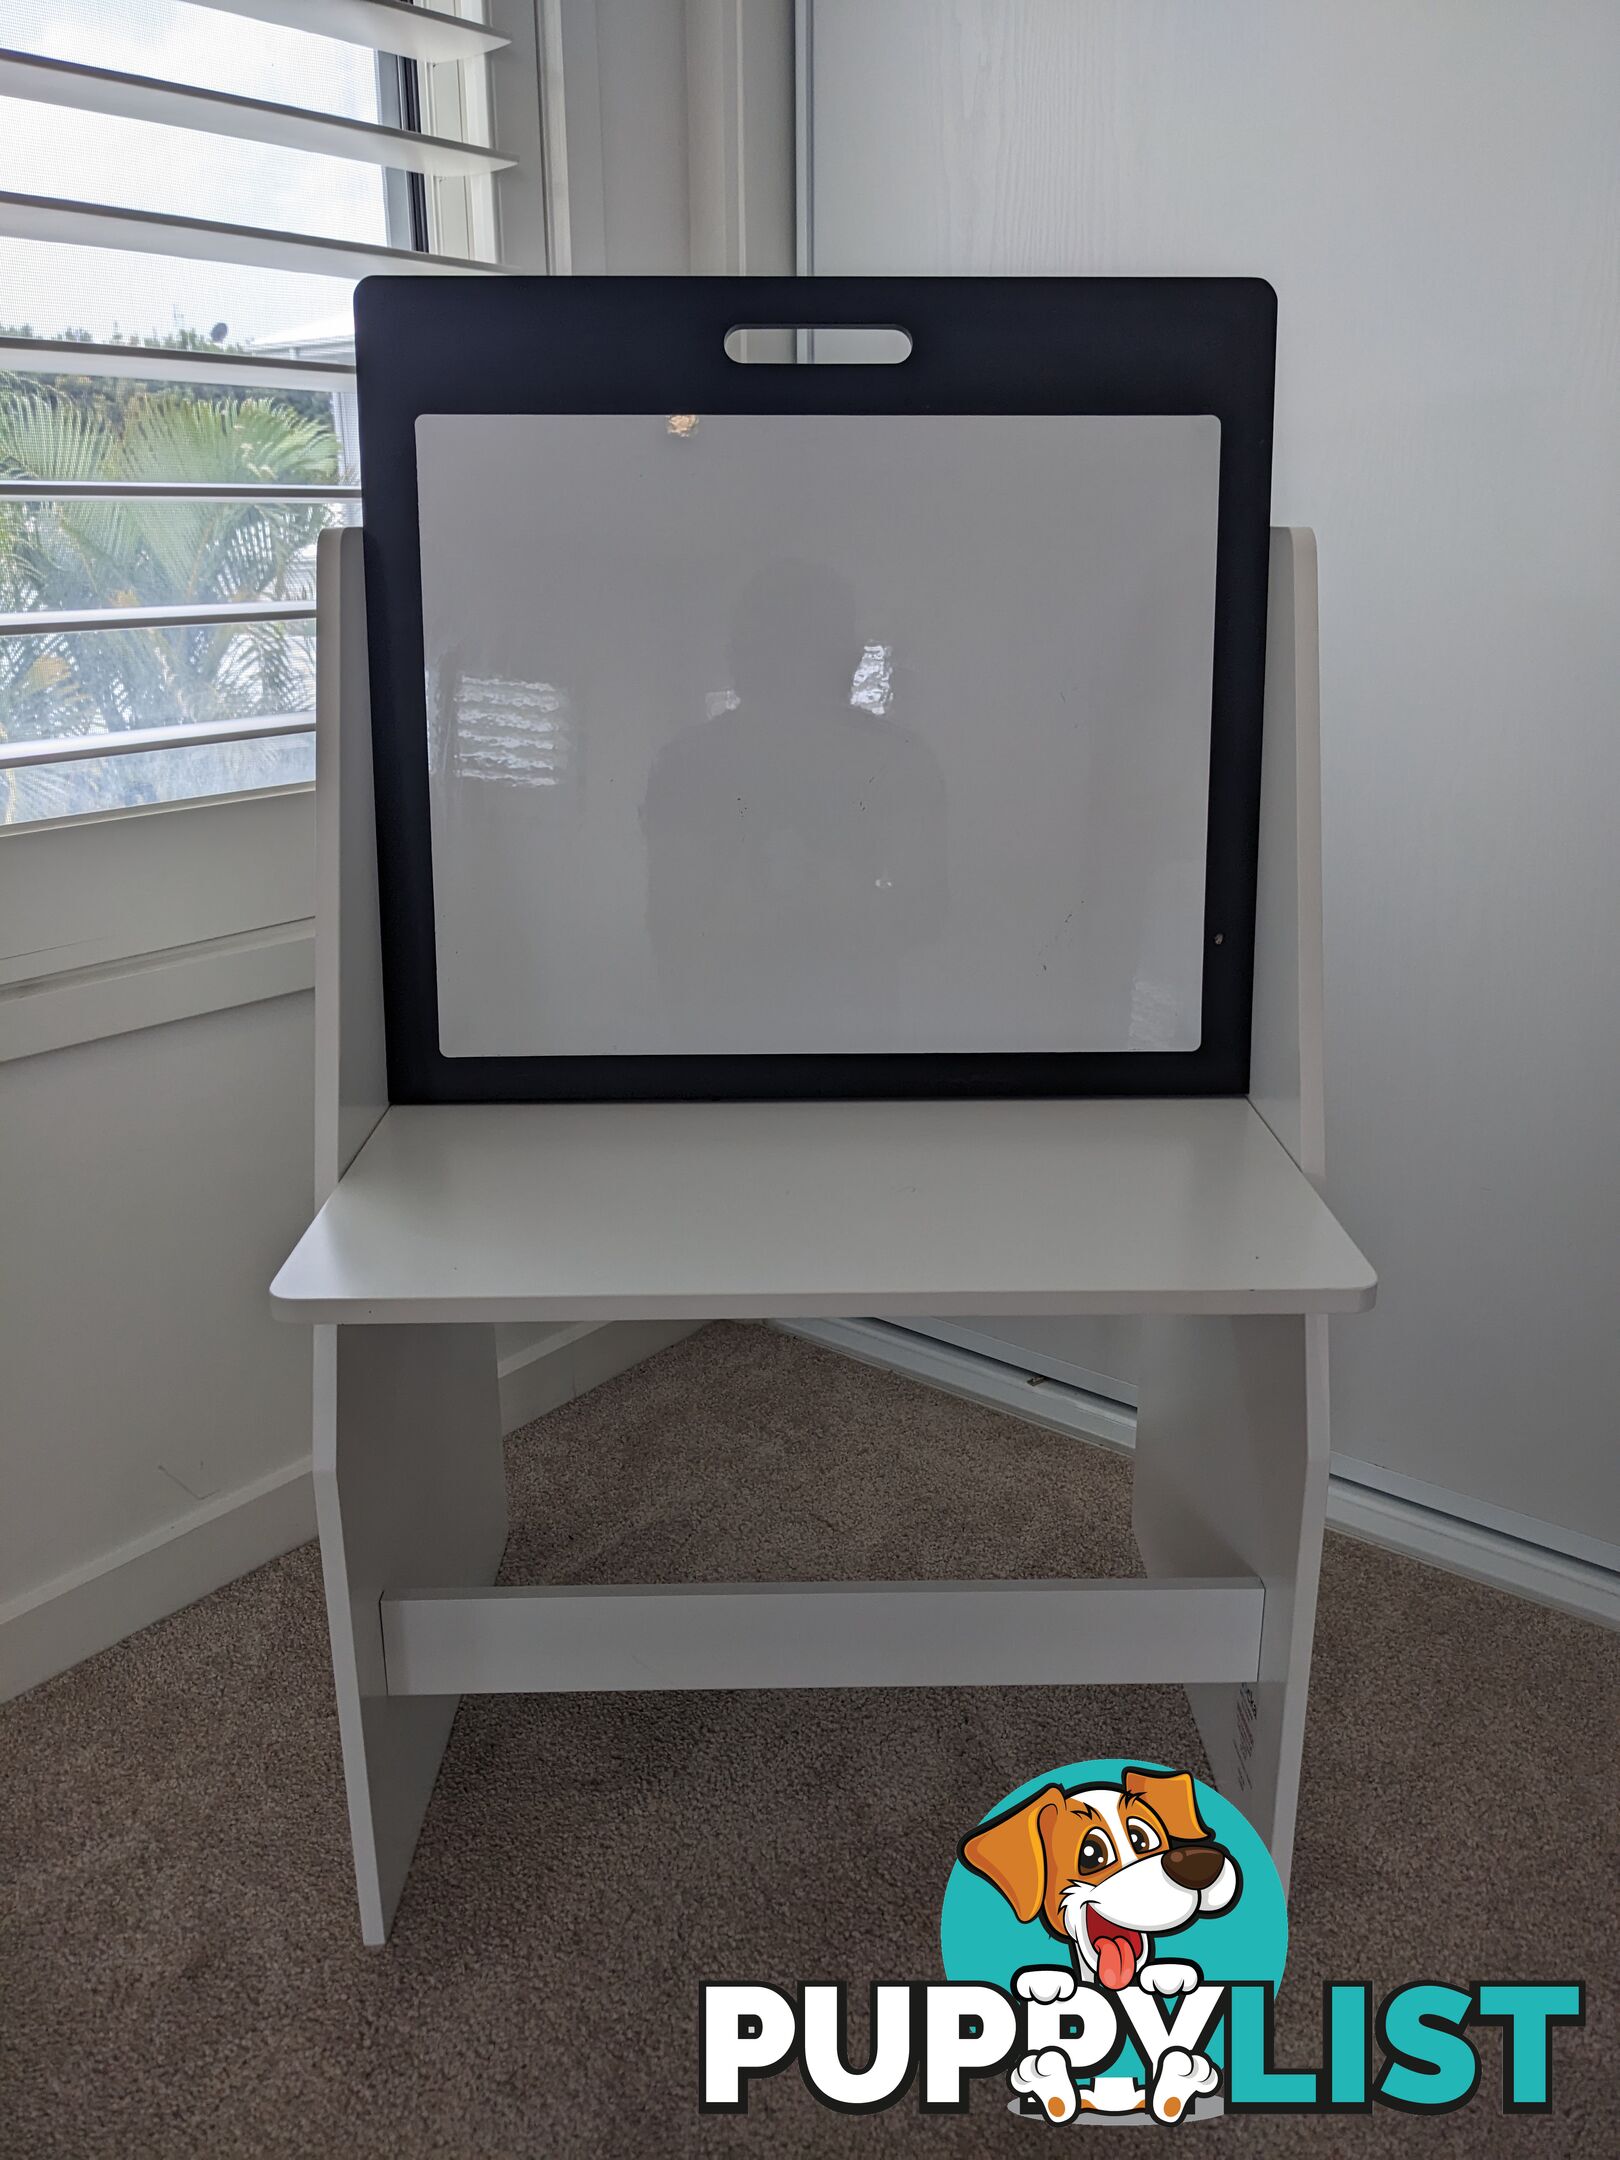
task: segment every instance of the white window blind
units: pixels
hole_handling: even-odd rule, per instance
[[[491,139],[488,61],[505,44],[477,0],[418,7],[396,0],[5,0],[0,36],[0,826],[301,783],[313,776],[313,566],[318,531],[352,514],[359,491],[353,407],[352,284],[375,271],[498,274],[494,180],[514,164]]]

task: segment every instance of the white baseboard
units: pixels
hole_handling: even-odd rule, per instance
[[[1127,1406],[1054,1379],[1033,1375],[967,1348],[885,1322],[855,1319],[776,1322],[781,1331],[811,1339],[867,1364],[899,1370],[945,1392],[1002,1409],[1028,1422],[1123,1450],[1134,1447],[1135,1412]]]
[[[1333,1474],[1348,1487],[1367,1488],[1370,1493],[1413,1504],[1416,1510],[1455,1519],[1481,1530],[1499,1532],[1512,1544],[1528,1544],[1548,1554],[1562,1555],[1587,1563],[1596,1570],[1620,1577],[1620,1545],[1433,1485],[1370,1462],[1353,1459],[1335,1451],[1332,1460]]]
[[[0,1607],[0,1700],[14,1696],[168,1615],[313,1536],[315,1525],[309,1465],[301,1460],[205,1502],[190,1513],[50,1581]]]
[[[499,1331],[500,1355],[498,1365],[502,1432],[509,1434],[573,1398],[576,1393],[573,1350],[577,1342],[594,1331],[598,1323],[559,1323],[523,1330]]]
[[[1329,1481],[1328,1520],[1331,1528],[1548,1606],[1620,1629],[1620,1573],[1546,1545],[1424,1506],[1395,1494],[1376,1491],[1334,1474]]]
[[[625,1321],[605,1323],[564,1323],[533,1328],[527,1340],[505,1340],[499,1363],[502,1428],[508,1434],[695,1332],[702,1323],[690,1321]]]
[[[0,1606],[0,1701],[15,1696],[167,1616],[315,1536],[315,1520],[309,1464],[303,1459],[205,1502],[178,1520],[135,1539]],[[499,1364],[503,1429],[511,1432],[694,1331],[699,1322],[630,1322],[537,1328],[531,1341],[508,1342]]]
[[[1329,1489],[1329,1527],[1438,1567],[1614,1628],[1620,1628],[1620,1551],[1597,1540],[1364,1464],[1335,1458]],[[865,1320],[778,1323],[793,1332],[868,1363],[895,1369],[930,1386],[1010,1412],[1033,1423],[1118,1450],[1134,1447],[1135,1413],[1120,1403],[1047,1379],[1033,1379],[1019,1369],[891,1323]]]

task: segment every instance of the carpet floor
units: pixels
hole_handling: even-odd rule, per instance
[[[1125,1753],[1203,1768],[1185,1701],[1175,1689],[892,1691],[482,1698],[462,1706],[390,1946],[368,1953],[357,1940],[317,1556],[312,1546],[273,1562],[0,1712],[0,1833],[6,1913],[0,2015],[0,2152],[9,2160],[230,2160],[230,2156],[557,2156],[1021,2154],[1051,2131],[1005,2114],[999,2080],[980,2085],[965,2116],[921,2116],[909,2095],[885,2114],[848,2118],[817,2107],[793,2073],[760,2083],[746,2119],[695,2113],[697,1991],[703,1978],[850,1979],[938,1976],[938,1903],[957,1839],[1006,1790],[1057,1761]],[[1328,1538],[1277,2056],[1314,2063],[1322,1980],[1584,1979],[1589,2019],[1555,2035],[1553,2114],[1503,2117],[1497,2044],[1485,2034],[1482,2093],[1454,2115],[1231,2119],[1177,2130],[1211,2153],[1615,2155],[1620,2149],[1615,1976],[1620,1927],[1620,1637],[1374,1549]],[[765,1329],[712,1326],[514,1436],[508,1453],[514,1522],[506,1578],[578,1582],[1132,1573],[1128,1463]]]

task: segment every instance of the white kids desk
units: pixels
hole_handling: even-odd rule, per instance
[[[1250,1094],[1219,1099],[388,1105],[361,533],[351,529],[320,540],[317,1008],[317,1216],[272,1286],[279,1315],[315,1326],[315,1489],[363,1935],[385,1940],[462,1691],[1184,1682],[1218,1783],[1265,1836],[1286,1881],[1294,1827],[1328,1468],[1327,1315],[1372,1304],[1374,1273],[1324,1205],[1315,548],[1306,531],[1272,533]],[[1103,1313],[1145,1316],[1133,1517],[1146,1580],[495,1589],[507,1523],[493,1325],[514,1320]]]

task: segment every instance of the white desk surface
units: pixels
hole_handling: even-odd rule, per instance
[[[409,1322],[1130,1312],[1291,1313],[1365,1309],[1374,1298],[1375,1273],[1247,1099],[1211,1100],[412,1106],[390,1108],[276,1278],[271,1293],[279,1317],[302,1321]]]

